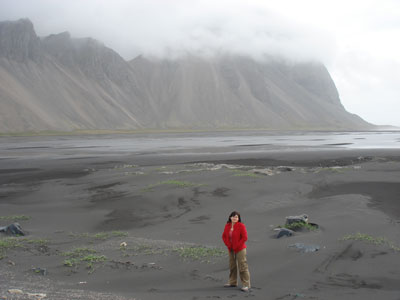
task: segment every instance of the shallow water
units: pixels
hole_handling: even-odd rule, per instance
[[[77,154],[81,151],[90,152],[94,154],[120,153],[122,152],[134,154],[157,153],[169,153],[173,152],[188,153],[195,151],[197,153],[218,151],[238,152],[242,151],[251,152],[261,152],[271,150],[289,151],[300,147],[304,150],[311,149],[396,149],[400,148],[400,131],[352,132],[287,132],[242,131],[238,132],[187,133],[139,134],[90,135],[80,136],[44,136],[22,137],[0,137],[0,158],[9,157],[15,155],[19,156],[24,154],[35,155],[46,155],[50,153],[62,152],[66,154]]]

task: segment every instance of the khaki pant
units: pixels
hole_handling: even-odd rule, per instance
[[[250,289],[250,274],[248,269],[248,265],[246,255],[246,248],[236,253],[233,251],[229,251],[229,265],[230,269],[229,282],[230,285],[237,285],[237,274],[239,268],[239,274],[243,287],[249,287]]]

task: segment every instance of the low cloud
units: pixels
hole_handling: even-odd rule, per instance
[[[2,0],[0,7],[0,19],[17,19],[25,16],[31,19],[39,35],[47,35],[64,31],[69,31],[73,37],[94,37],[120,53],[125,59],[130,59],[140,54],[159,57],[174,57],[188,53],[202,55],[212,55],[222,53],[228,53],[251,56],[259,59],[266,55],[277,56],[295,61],[313,60],[329,63],[335,48],[334,38],[323,31],[294,22],[268,10],[262,2],[229,1],[223,0],[214,1],[208,0],[198,1],[164,0],[131,1],[125,0],[109,1],[103,0],[99,1],[92,0],[78,1],[42,0],[29,1],[15,0]]]
[[[340,57],[332,74],[340,94],[340,98],[348,100],[344,103],[346,109],[351,112],[358,114],[370,122],[381,125],[395,125],[400,126],[398,115],[398,110],[400,95],[399,83],[400,73],[400,63],[386,58],[382,58],[372,57],[368,52],[348,52]]]

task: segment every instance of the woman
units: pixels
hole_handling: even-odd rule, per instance
[[[227,223],[225,226],[222,238],[229,251],[229,265],[230,269],[229,282],[224,286],[229,287],[237,287],[237,272],[239,268],[239,273],[242,284],[242,291],[248,292],[250,288],[250,275],[248,270],[248,266],[246,256],[246,247],[245,243],[247,240],[247,233],[245,225],[241,222],[241,218],[239,212],[233,211],[229,216]]]

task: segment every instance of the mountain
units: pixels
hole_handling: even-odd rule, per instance
[[[327,70],[322,64],[314,63],[291,64],[272,59],[259,62],[247,57],[221,55],[210,58],[188,55],[175,59],[151,59],[140,56],[128,62],[113,50],[92,38],[74,39],[66,32],[41,38],[36,35],[33,24],[26,18],[16,21],[0,22],[0,132],[15,132],[48,130],[67,131],[82,129],[211,129],[238,128],[303,129],[367,129],[373,126],[357,116],[347,112],[341,104],[337,90]]]
[[[158,127],[174,126],[179,127],[189,125],[196,127],[230,127],[287,128],[365,128],[369,125],[356,116],[347,112],[341,104],[336,88],[326,68],[320,64],[304,64],[290,65],[273,61],[261,63],[246,57],[230,56],[219,57],[208,59],[190,56],[173,61],[160,60],[156,61],[151,61],[143,57],[139,57],[131,61],[130,64],[141,84],[147,86],[151,96],[149,100],[157,113]]]

